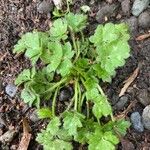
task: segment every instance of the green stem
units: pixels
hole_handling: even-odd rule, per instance
[[[64,78],[62,79],[51,87],[42,93],[40,94],[42,94],[53,91],[53,90],[59,86],[63,83],[67,81],[68,78]]]
[[[100,86],[98,84],[98,88],[102,96],[105,96],[105,94]],[[111,120],[114,121],[113,113],[111,113],[110,116],[111,116]]]
[[[80,32],[82,40],[83,43],[85,41],[83,32],[81,30]]]
[[[52,105],[52,112],[53,118],[55,116],[55,112],[56,100],[57,95],[59,87],[58,86],[54,94]]]
[[[97,86],[102,96],[106,96],[105,95],[101,87],[99,85]]]
[[[89,109],[90,111],[89,104],[90,103],[86,102],[87,108],[87,118],[89,118],[89,113],[90,115]]]
[[[82,96],[81,93],[80,84],[79,83],[77,84],[78,88],[78,96],[79,94],[78,101],[79,105],[78,106],[78,110],[80,113],[82,105],[81,104],[81,100]]]
[[[78,78],[75,82],[75,96],[74,109],[75,110],[77,111],[78,101]]]
[[[71,30],[70,28],[71,39],[72,39],[74,49],[77,54],[78,49],[77,51],[77,47],[75,39],[75,35]]]

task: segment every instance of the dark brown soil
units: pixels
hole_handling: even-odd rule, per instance
[[[50,14],[39,14],[37,11],[37,6],[38,0],[0,0],[0,114],[6,123],[5,127],[0,125],[0,136],[4,133],[11,128],[18,128],[18,132],[19,131],[11,142],[6,144],[2,143],[0,149],[4,150],[8,149],[12,150],[16,150],[20,141],[22,134],[22,126],[21,121],[23,116],[27,117],[34,110],[25,105],[21,100],[19,96],[19,88],[15,98],[10,98],[5,92],[5,86],[9,83],[13,83],[16,76],[21,71],[25,68],[29,68],[30,64],[29,60],[22,56],[17,56],[12,53],[13,46],[19,38],[21,34],[34,29],[42,30],[43,31],[48,30],[51,20]],[[139,27],[132,35],[130,43],[131,47],[131,56],[126,62],[125,66],[117,70],[117,75],[113,80],[111,84],[105,84],[104,87],[105,91],[108,95],[113,106],[116,97],[118,97],[120,91],[123,86],[123,81],[129,77],[137,67],[139,63],[142,63],[142,67],[139,72],[138,76],[130,86],[130,90],[127,91],[126,95],[130,97],[130,101],[128,103],[123,109],[114,111],[116,116],[120,114],[129,107],[127,106],[131,105],[132,106],[128,111],[126,115],[126,119],[130,120],[130,114],[135,111],[142,113],[144,106],[139,103],[137,97],[138,93],[140,89],[146,89],[150,88],[150,39],[146,39],[138,42],[134,39],[138,36],[145,33],[148,33],[148,29],[143,29]],[[128,131],[128,133],[118,147],[119,150],[130,150],[134,149],[139,150],[150,150],[150,135],[148,130],[145,129],[143,133],[138,133],[131,127]],[[80,6],[87,4],[91,7],[92,13],[89,14],[89,18],[90,24],[88,28],[90,34],[98,23],[96,20],[95,15],[99,8],[100,4],[107,5],[102,1],[97,1],[92,4],[87,0],[75,0],[72,10],[79,13]],[[35,142],[35,136],[37,132],[42,126],[42,122],[35,123],[29,120],[30,125],[32,129],[32,138],[30,143],[29,150],[41,149],[41,146]],[[120,22],[124,19],[130,18],[132,15],[130,11],[127,17],[122,11],[121,6],[116,11],[114,15],[110,17],[108,21],[116,22]],[[113,3],[121,3],[116,0],[114,0]],[[124,145],[129,145],[129,148],[128,148]],[[130,103],[137,102],[133,105]],[[120,13],[121,17],[117,17]]]

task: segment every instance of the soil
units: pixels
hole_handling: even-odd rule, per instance
[[[21,55],[14,55],[12,52],[13,46],[17,41],[22,34],[28,31],[32,31],[33,29],[37,29],[43,31],[48,30],[52,20],[51,14],[45,13],[41,14],[37,12],[37,6],[40,1],[36,0],[0,0],[0,115],[4,123],[0,119],[0,136],[8,130],[13,128],[17,129],[17,133],[11,141],[6,143],[1,143],[0,149],[3,150],[9,149],[10,150],[16,150],[20,141],[22,134],[22,125],[21,121],[23,116],[29,118],[29,114],[33,112],[34,108],[30,108],[21,101],[19,94],[21,89],[18,89],[16,96],[12,98],[7,95],[5,91],[6,84],[13,83],[16,76],[20,72],[25,68],[31,68],[29,60]],[[123,112],[127,110],[125,116],[127,120],[130,120],[130,116],[132,112],[137,111],[141,114],[145,106],[142,105],[138,100],[138,94],[141,89],[146,89],[150,88],[150,38],[145,39],[140,41],[136,41],[136,37],[142,34],[149,33],[148,29],[143,29],[139,27],[137,21],[137,29],[133,32],[132,30],[130,43],[131,49],[131,56],[126,62],[125,66],[118,69],[116,75],[113,79],[112,83],[103,85],[105,92],[108,96],[112,105],[114,105],[118,99],[119,92],[123,86],[123,81],[127,79],[131,75],[138,65],[139,63],[143,64],[137,77],[131,85],[125,95],[129,97],[129,100],[125,106],[120,110],[114,110],[115,116],[119,116]],[[130,19],[132,16],[130,9],[128,13],[124,14],[119,1],[115,0],[107,0],[107,4],[104,0],[102,1],[95,1],[91,0],[90,2],[87,0],[75,0],[72,9],[75,12],[79,12],[82,5],[90,5],[91,11],[89,14],[89,20],[88,33],[92,33],[96,25],[99,24],[96,20],[96,14],[101,6],[110,5],[109,3],[116,3],[120,6],[115,10],[114,14],[110,16],[104,21],[102,23],[108,22],[110,21],[115,23],[118,22],[122,22],[122,20]],[[131,126],[126,136],[122,140],[117,149],[120,150],[130,150],[134,149],[139,150],[150,150],[150,135],[148,130],[144,130],[141,134],[134,130],[132,126]],[[35,136],[39,130],[43,127],[42,121],[34,122],[29,119],[29,123],[32,130],[32,136],[28,150],[37,150],[42,148],[35,140]],[[132,1],[129,6],[132,7]],[[75,149],[78,149],[78,146],[75,146]]]

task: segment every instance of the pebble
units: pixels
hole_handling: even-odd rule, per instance
[[[145,10],[148,6],[150,4],[150,0],[135,0],[132,7],[132,14],[135,16],[139,16],[140,13],[144,11],[142,10]]]
[[[141,89],[140,91],[139,89],[138,96],[139,97],[137,97],[141,104],[144,104],[142,105],[146,106],[150,104],[150,94],[149,94],[147,89]]]
[[[142,119],[140,114],[138,113],[140,112],[133,112],[131,115],[130,120],[131,118],[131,123],[133,124],[133,128],[138,132],[143,132],[144,131],[144,127],[142,123]]]
[[[10,97],[14,97],[17,91],[17,87],[13,84],[8,84],[5,88],[5,90],[6,94],[10,96]]]
[[[150,12],[146,11],[142,13],[141,13],[138,19],[139,26],[143,28],[150,28]]]
[[[123,0],[121,3],[122,10],[125,15],[129,16],[130,14],[130,0]]]
[[[150,130],[150,105],[149,105],[145,107],[142,114],[142,118],[144,126],[146,129]]]
[[[110,4],[112,5],[105,5],[104,7],[100,8],[101,9],[97,12],[96,16],[96,20],[100,23],[102,23],[103,22],[105,17],[109,17],[112,16],[112,15],[117,8],[119,6],[115,4]]]
[[[42,14],[47,14],[53,10],[53,6],[51,1],[49,0],[45,0],[41,2],[37,5],[37,11]]]
[[[115,105],[115,108],[118,110],[120,110],[124,108],[128,101],[129,100],[127,96],[122,96],[119,100]]]
[[[17,130],[16,130],[13,129],[9,130],[2,135],[0,137],[0,142],[5,143],[10,143],[13,139],[17,132]]]
[[[37,122],[41,119],[38,118],[37,111],[35,109],[30,115],[29,117],[32,122]]]

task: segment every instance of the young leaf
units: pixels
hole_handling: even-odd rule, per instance
[[[45,129],[53,135],[56,135],[59,130],[59,126],[61,125],[60,121],[58,117],[54,117],[56,118],[53,118],[47,126],[47,129]]]
[[[127,27],[123,24],[115,25],[111,23],[109,23],[104,26],[100,25],[99,25],[95,31],[95,33],[94,35],[90,37],[90,41],[96,46],[96,51],[98,55],[98,56],[96,59],[96,60],[100,66],[100,70],[98,73],[97,66],[95,69],[99,76],[101,75],[102,80],[105,81],[110,81],[111,76],[114,75],[115,71],[116,68],[125,64],[125,59],[129,57],[129,52],[130,48],[127,41],[129,40],[129,36],[127,32]]]
[[[42,109],[38,109],[37,112],[39,118],[42,119],[47,118],[51,118],[52,117],[52,113],[50,109],[48,108],[40,108]]]
[[[52,27],[51,26],[50,33],[50,38],[52,41],[59,40],[63,39],[63,40],[67,39],[67,23],[64,19],[60,19],[60,18],[56,20],[55,20]]]
[[[82,127],[82,121],[85,117],[85,116],[80,114],[76,112],[66,112],[63,120],[64,123],[63,126],[65,130],[68,130],[69,135],[76,135],[77,133],[77,129]]]
[[[101,116],[105,116],[106,117],[112,113],[112,110],[110,104],[108,102],[106,97],[99,95],[98,97],[93,100],[94,101],[94,105],[92,110],[96,118],[101,118]]]
[[[65,18],[66,18],[67,22],[67,23],[69,27],[73,32],[77,32],[81,31],[86,27],[87,21],[87,16],[82,14],[78,14],[68,13]]]
[[[44,46],[47,45],[48,39],[48,35],[46,33],[34,31],[33,32],[29,32],[23,35],[22,37],[15,46],[13,51],[14,53],[18,53],[26,51],[25,54],[32,62],[32,64],[35,64],[38,59],[39,59],[41,54],[42,54],[42,50],[46,47]]]
[[[89,143],[88,149],[91,150],[106,150],[104,149],[111,150],[115,150],[115,145],[119,143],[119,141],[117,137],[110,131],[111,132],[106,132],[104,133],[100,131],[102,130],[95,130],[95,133],[89,137],[89,140],[88,145]]]
[[[72,51],[72,47],[70,43],[68,42],[66,43],[62,46],[63,50],[63,55],[61,64],[58,66],[57,71],[59,73],[63,76],[64,76],[70,73],[70,70],[73,64],[72,65],[71,59],[74,55],[74,51]]]
[[[23,83],[31,80],[31,74],[30,69],[24,69],[18,76],[15,81],[15,84],[18,85],[22,84]]]
[[[122,135],[123,136],[127,135],[126,134],[127,129],[129,128],[131,124],[129,124],[131,123],[122,119],[121,120],[117,120],[114,126],[114,131]]]
[[[50,64],[47,66],[47,70],[49,73],[53,71],[55,72],[58,66],[60,65],[63,54],[62,50],[62,46],[61,46],[60,42],[56,41],[54,42],[50,42],[48,46],[48,47],[52,53],[52,55],[50,57]]]
[[[35,93],[36,92],[28,88],[24,88],[22,92],[21,93],[21,97],[25,103],[28,103],[31,108],[32,104],[36,106],[38,109],[40,106],[40,96],[39,95]]]

